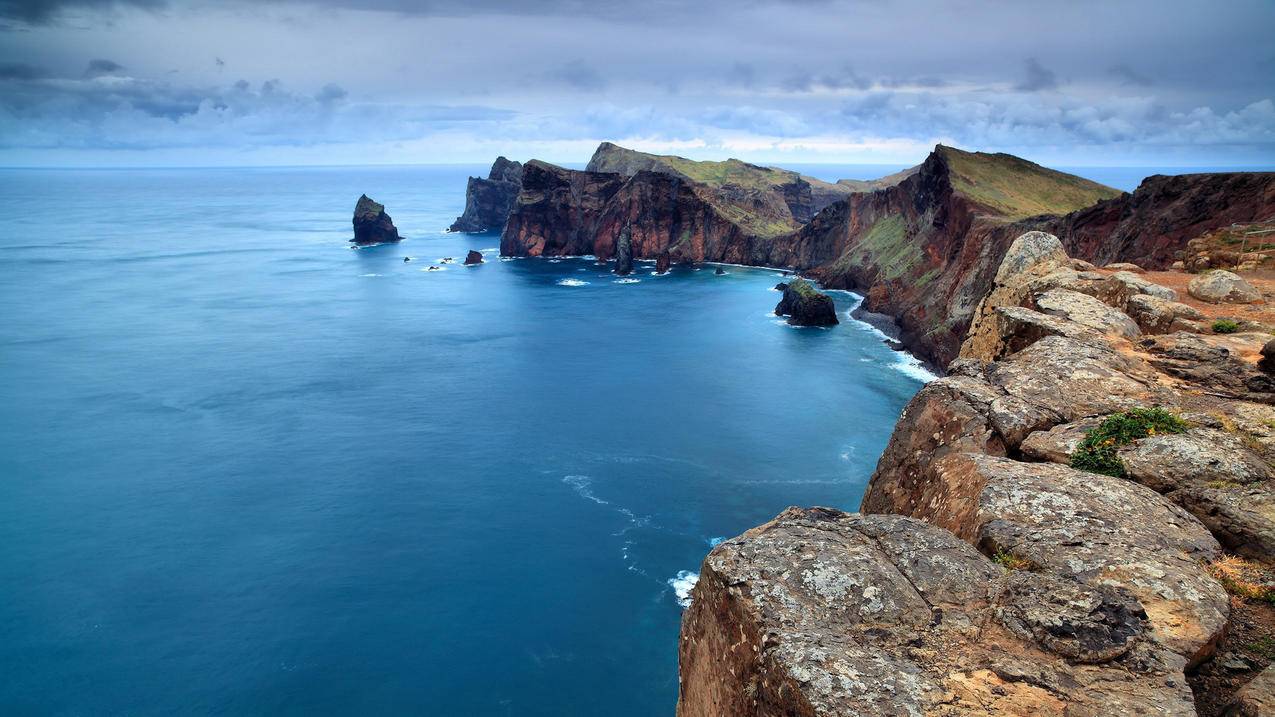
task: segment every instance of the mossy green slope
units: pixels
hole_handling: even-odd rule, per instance
[[[968,152],[940,145],[936,149],[948,162],[953,190],[1011,222],[1043,214],[1065,214],[1120,195],[1119,190],[1076,176],[1050,169],[1012,155],[999,153]]]

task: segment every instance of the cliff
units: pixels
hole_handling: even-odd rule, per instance
[[[511,161],[502,156],[495,160],[487,178],[470,177],[466,188],[466,205],[463,213],[448,229],[453,232],[478,232],[495,231],[503,229],[511,208],[521,188],[522,164]]]
[[[682,622],[680,714],[835,715],[880,714],[1213,715],[1259,708],[1271,694],[1270,655],[1249,649],[1275,626],[1275,470],[1275,378],[1258,364],[1269,333],[1211,334],[1172,290],[1125,271],[1100,271],[1069,256],[1056,236],[1032,230],[1015,239],[999,262],[950,375],[926,385],[905,408],[865,493],[860,516],[825,509],[793,510],[711,551]]]
[[[850,193],[820,211],[797,230],[788,230],[797,219],[782,184],[783,172],[732,161],[713,163],[643,154],[603,144],[589,167],[612,170],[576,172],[538,163],[535,177],[516,201],[501,242],[506,255],[592,254],[609,259],[622,222],[632,223],[635,258],[655,258],[667,252],[673,262],[712,261],[786,267],[805,272],[828,288],[852,289],[865,294],[864,309],[897,317],[905,346],[940,367],[955,359],[978,302],[989,288],[1000,260],[1013,238],[1033,228],[1055,233],[1077,257],[1101,262],[1136,261],[1151,267],[1166,266],[1190,238],[1207,229],[1236,222],[1264,219],[1275,212],[1275,173],[1242,173],[1150,178],[1130,195],[1008,155],[966,152],[939,145],[917,169],[891,177],[897,183],[875,191]],[[551,183],[562,191],[545,191]]]

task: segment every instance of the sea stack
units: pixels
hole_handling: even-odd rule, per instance
[[[351,241],[355,244],[363,246],[386,243],[399,242],[401,238],[390,216],[386,213],[383,205],[374,201],[364,194],[359,199],[356,205],[353,218],[354,237]]]
[[[469,250],[464,261],[464,265],[469,266],[483,263],[483,257],[481,253],[475,250]]]
[[[783,296],[775,310],[775,315],[788,316],[788,324],[798,326],[822,326],[838,324],[834,303],[829,296],[818,291],[808,281],[798,278],[783,287]]]
[[[616,244],[616,265],[614,271],[617,275],[629,275],[632,271],[632,264],[631,227],[626,224],[621,230],[619,237]]]
[[[664,274],[668,272],[670,267],[670,258],[668,253],[661,253],[656,260],[656,266],[655,270],[656,274]]]

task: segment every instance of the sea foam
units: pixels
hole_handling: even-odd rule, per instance
[[[676,576],[667,580],[667,584],[672,588],[677,602],[682,608],[686,608],[690,606],[692,601],[691,596],[691,592],[699,578],[699,574],[691,571],[681,570]]]
[[[565,278],[558,281],[557,285],[563,286],[576,287],[588,285],[591,282],[570,278]]]

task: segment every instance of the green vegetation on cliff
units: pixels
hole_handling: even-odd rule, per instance
[[[954,190],[1011,221],[1044,214],[1065,214],[1120,195],[1121,191],[1076,176],[1049,169],[1009,154],[997,153],[967,152],[940,145],[936,150],[947,160]]]
[[[1183,420],[1161,408],[1140,409],[1136,408],[1109,416],[1096,428],[1088,432],[1083,440],[1071,457],[1071,466],[1080,470],[1117,477],[1125,476],[1125,468],[1118,455],[1119,448],[1140,439],[1159,434],[1175,434],[1185,432],[1188,426]]]

